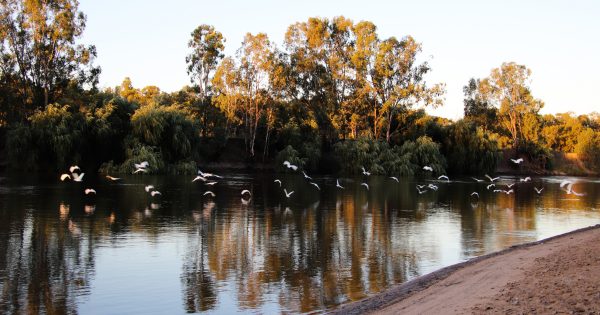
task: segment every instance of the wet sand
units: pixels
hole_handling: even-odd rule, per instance
[[[450,266],[420,277],[375,296],[345,305],[333,312],[341,314],[531,314],[600,314],[600,224],[536,242],[514,246],[502,251],[478,257],[465,262]]]

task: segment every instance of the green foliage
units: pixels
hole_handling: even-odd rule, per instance
[[[131,118],[132,131],[132,135],[145,145],[159,148],[166,163],[173,163],[186,158],[193,157],[197,153],[197,149],[200,139],[197,131],[199,127],[197,123],[193,118],[190,112],[178,106],[173,105],[171,106],[146,106],[138,109]]]
[[[34,170],[38,168],[38,160],[39,156],[37,150],[35,149],[34,138],[31,128],[27,125],[18,123],[13,128],[8,130],[6,137],[6,144],[7,156],[9,163],[9,165],[15,168],[26,170]]]
[[[466,120],[461,120],[447,127],[445,139],[443,145],[443,150],[448,162],[448,171],[453,174],[477,174],[490,173],[495,170],[500,154],[499,148],[495,140],[491,139],[489,133],[484,131],[483,128],[477,126],[474,122]]]
[[[579,136],[577,145],[575,151],[583,161],[585,161],[588,168],[598,171],[600,171],[600,132],[595,132],[590,128],[586,128]]]
[[[391,147],[386,141],[376,141],[366,138],[360,138],[356,140],[348,140],[339,142],[334,145],[334,151],[339,160],[340,166],[342,173],[349,174],[360,174],[363,167],[373,174],[380,174],[408,176],[427,173],[422,170],[422,166],[428,165],[432,167],[435,173],[441,174],[445,172],[445,160],[439,150],[439,145],[431,140],[429,137],[419,137],[416,142],[411,141],[407,141],[401,146],[397,146]]]

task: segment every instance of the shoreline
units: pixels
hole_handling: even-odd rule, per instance
[[[444,299],[450,300],[459,305],[465,307],[457,313],[470,313],[466,309],[477,306],[482,302],[489,302],[488,300],[496,296],[497,291],[503,292],[506,282],[491,288],[495,292],[487,292],[493,294],[477,298],[464,296],[464,289],[460,290],[460,283],[467,282],[476,276],[480,277],[484,269],[495,268],[488,266],[494,263],[505,263],[499,261],[501,257],[508,261],[509,257],[524,253],[537,248],[547,250],[538,256],[524,257],[516,257],[518,264],[512,277],[508,277],[507,283],[515,283],[522,279],[528,263],[535,263],[538,259],[551,255],[565,248],[572,248],[574,237],[582,237],[593,234],[600,239],[600,223],[592,226],[579,229],[534,242],[515,245],[499,251],[475,257],[463,262],[448,266],[418,277],[402,284],[397,285],[373,296],[360,300],[348,303],[330,311],[329,314],[356,314],[375,313],[379,314],[398,313],[430,313],[435,311],[431,302],[427,306],[423,301],[430,301],[432,297],[439,297],[441,292],[445,292],[441,302],[445,303]],[[558,242],[567,243],[563,245],[550,245]],[[445,284],[443,283],[452,277],[456,278]],[[442,308],[444,312],[451,310]],[[477,308],[477,312],[484,311]],[[469,298],[473,301],[464,301]],[[490,311],[489,306],[485,310]],[[470,270],[476,268],[479,270]]]

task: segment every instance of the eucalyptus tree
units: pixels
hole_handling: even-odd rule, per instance
[[[92,65],[96,55],[96,50],[94,46],[86,46],[76,43],[83,33],[87,17],[78,8],[78,0],[3,0],[0,9],[0,38],[2,48],[3,72],[14,77],[17,85],[14,92],[20,96],[21,102],[27,107],[23,110],[26,114],[37,108],[43,107],[59,99],[70,86],[83,87],[93,87],[97,84],[100,68]]]
[[[525,66],[517,64],[513,62],[502,63],[501,67],[493,69],[489,77],[481,80],[479,88],[485,100],[499,109],[499,117],[503,127],[507,130],[511,137],[513,146],[518,149],[522,143],[524,139],[523,133],[526,114],[532,114],[537,115],[539,111],[543,106],[543,101],[533,98],[529,85],[531,70]]]
[[[441,104],[441,97],[444,92],[444,85],[438,84],[428,87],[424,77],[431,69],[426,62],[417,65],[416,58],[421,49],[421,45],[414,40],[410,35],[400,40],[393,37],[379,42],[373,69],[371,74],[376,100],[375,107],[373,111],[374,127],[373,133],[375,138],[379,138],[380,132],[379,125],[384,125],[386,132],[386,141],[389,142],[392,131],[392,123],[396,113],[406,111],[419,104],[436,106]]]
[[[188,47],[192,50],[186,58],[187,67],[187,71],[193,84],[197,84],[202,101],[204,101],[208,95],[211,74],[215,71],[220,61],[224,56],[223,52],[225,39],[221,33],[217,31],[210,25],[202,24],[195,29],[191,34],[191,38],[188,43]]]
[[[285,36],[285,46],[289,55],[290,78],[289,97],[296,100],[313,112],[322,133],[329,138],[333,138],[337,131],[341,131],[342,135],[347,131],[347,121],[340,114],[340,108],[349,102],[353,93],[353,71],[350,61],[354,45],[352,30],[352,21],[342,17],[337,17],[332,20],[321,18],[310,18],[305,22],[299,22],[289,26]]]
[[[255,35],[247,33],[238,51],[238,55],[240,59],[239,72],[239,81],[244,107],[244,120],[246,140],[247,147],[251,156],[255,157],[255,145],[259,122],[263,116],[268,112],[268,107],[273,104],[270,94],[271,87],[269,77],[273,64],[274,45],[269,41],[267,34],[259,33]]]

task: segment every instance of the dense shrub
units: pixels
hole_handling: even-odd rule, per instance
[[[500,154],[497,142],[490,138],[489,134],[472,122],[468,122],[464,120],[460,120],[454,124],[447,127],[445,132],[446,136],[443,145],[443,150],[448,162],[448,172],[455,174],[481,174],[493,172],[496,168]]]
[[[346,174],[360,174],[363,167],[373,174],[383,174],[401,176],[422,175],[429,174],[421,169],[426,165],[431,166],[436,174],[445,172],[445,159],[439,151],[439,145],[431,140],[431,138],[423,136],[418,138],[416,142],[410,141],[406,141],[400,146],[396,146],[392,147],[384,141],[377,141],[367,138],[360,138],[356,140],[348,140],[339,142],[334,145],[334,151],[339,160],[341,171]]]

